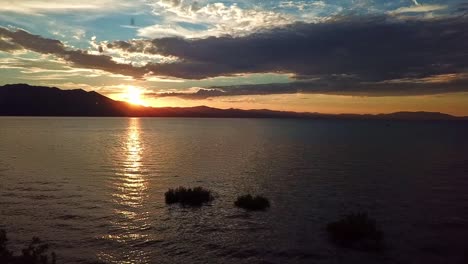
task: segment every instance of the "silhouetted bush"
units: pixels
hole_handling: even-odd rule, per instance
[[[329,223],[326,228],[333,242],[339,245],[339,246],[348,247],[361,250],[376,250],[382,248],[383,233],[378,228],[375,220],[371,218],[365,213],[353,213],[346,215],[338,221]]]
[[[48,249],[48,245],[42,242],[38,237],[34,237],[30,243],[26,248],[22,249],[22,255],[16,257],[12,252],[7,249],[7,243],[8,241],[5,230],[0,230],[0,263],[5,264],[56,264],[56,256],[53,251],[50,255],[50,259],[47,253]]]
[[[214,200],[210,190],[205,189],[201,187],[189,188],[179,187],[175,189],[169,189],[165,194],[165,200],[167,204],[179,203],[185,206],[201,206],[202,204],[207,203]]]
[[[261,196],[257,196],[253,197],[252,195],[248,194],[247,195],[243,195],[238,197],[234,204],[238,207],[249,210],[255,210],[253,211],[260,210],[265,210],[270,207],[270,204],[267,198]]]
[[[3,263],[10,258],[11,258],[12,254],[12,252],[7,249],[7,243],[8,241],[5,230],[0,230],[0,263]]]

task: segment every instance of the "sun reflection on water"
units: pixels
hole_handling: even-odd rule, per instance
[[[123,153],[124,157],[122,164],[122,170],[116,174],[120,176],[120,180],[116,181],[118,192],[113,195],[116,197],[116,202],[122,205],[131,207],[127,209],[137,208],[142,206],[147,187],[147,183],[143,173],[142,155],[144,150],[143,145],[140,139],[140,119],[136,118],[131,118],[129,121],[127,136]],[[126,213],[125,211],[121,211],[122,214],[128,215],[129,219],[133,219],[132,212]]]
[[[117,164],[114,165],[117,170],[112,181],[114,211],[115,217],[111,221],[112,231],[102,238],[126,246],[144,242],[148,236],[146,230],[150,229],[149,218],[149,213],[144,208],[144,203],[147,198],[147,191],[148,185],[146,177],[146,173],[143,161],[144,146],[141,139],[140,118],[131,118],[128,122],[127,133],[125,138],[123,138],[122,150],[115,154]],[[146,257],[143,251],[136,249],[129,252],[114,252],[114,254],[124,254],[119,256],[113,256],[113,254],[105,253],[100,254],[100,259],[107,262],[113,262],[114,259],[128,259],[127,263],[142,263]]]

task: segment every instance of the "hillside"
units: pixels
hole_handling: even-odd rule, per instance
[[[303,113],[269,110],[265,109],[257,110],[225,109],[218,109],[205,106],[189,107],[165,107],[161,108],[137,106],[124,102],[116,101],[95,92],[88,92],[80,89],[70,90],[62,90],[55,87],[33,86],[26,84],[12,84],[0,86],[0,116],[114,116],[157,117],[191,117],[268,118],[301,118],[324,119],[355,119],[410,120],[466,120],[468,119],[435,112],[400,112],[388,114],[370,115],[344,114],[337,115],[314,113]]]

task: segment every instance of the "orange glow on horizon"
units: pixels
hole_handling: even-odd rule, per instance
[[[146,105],[142,95],[143,93],[142,89],[138,88],[134,86],[128,86],[127,91],[124,96],[124,100],[128,102],[129,103],[136,105]]]
[[[285,111],[306,112],[316,112],[328,114],[339,114],[343,113],[364,114],[370,114],[389,113],[401,111],[409,111],[413,112],[417,111],[438,112],[459,116],[468,116],[468,108],[466,107],[468,100],[468,93],[452,93],[433,95],[397,96],[370,97],[364,96],[334,95],[312,94],[292,94],[260,95],[217,97],[196,100],[173,97],[145,97],[145,88],[136,86],[131,86],[125,85],[122,93],[107,95],[115,100],[125,101],[133,104],[154,107],[191,107],[204,105],[211,107],[224,109],[235,108],[248,110],[253,109],[265,109]]]

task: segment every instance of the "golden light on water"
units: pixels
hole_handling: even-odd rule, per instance
[[[133,175],[134,172],[137,176],[140,169],[142,160],[142,156],[143,148],[142,143],[140,139],[140,118],[131,118],[129,121],[128,131],[126,145],[126,162],[127,166],[125,167],[125,171],[129,172],[128,177]]]
[[[103,237],[105,239],[111,240],[128,245],[138,241],[145,241],[148,236],[145,231],[150,227],[149,220],[149,212],[145,211],[144,204],[147,199],[147,195],[148,184],[144,168],[143,159],[144,147],[141,135],[140,118],[132,118],[128,120],[128,124],[126,136],[122,140],[122,149],[117,154],[115,167],[117,171],[114,178],[113,187],[114,192],[113,194],[114,214],[117,216],[110,221],[115,231]],[[135,260],[124,263],[137,263],[136,260],[141,260],[147,258],[139,248],[127,253],[128,255],[124,257]],[[110,262],[121,257],[106,253],[100,254],[101,260]]]
[[[121,172],[117,173],[120,177],[120,181],[117,182],[119,192],[114,195],[118,198],[117,202],[121,205],[124,206],[129,210],[119,210],[118,212],[130,220],[134,220],[136,214],[135,210],[142,206],[146,193],[147,186],[146,179],[143,174],[142,156],[144,149],[140,137],[140,119],[136,118],[131,118],[129,121],[127,136],[123,153],[125,155]]]

